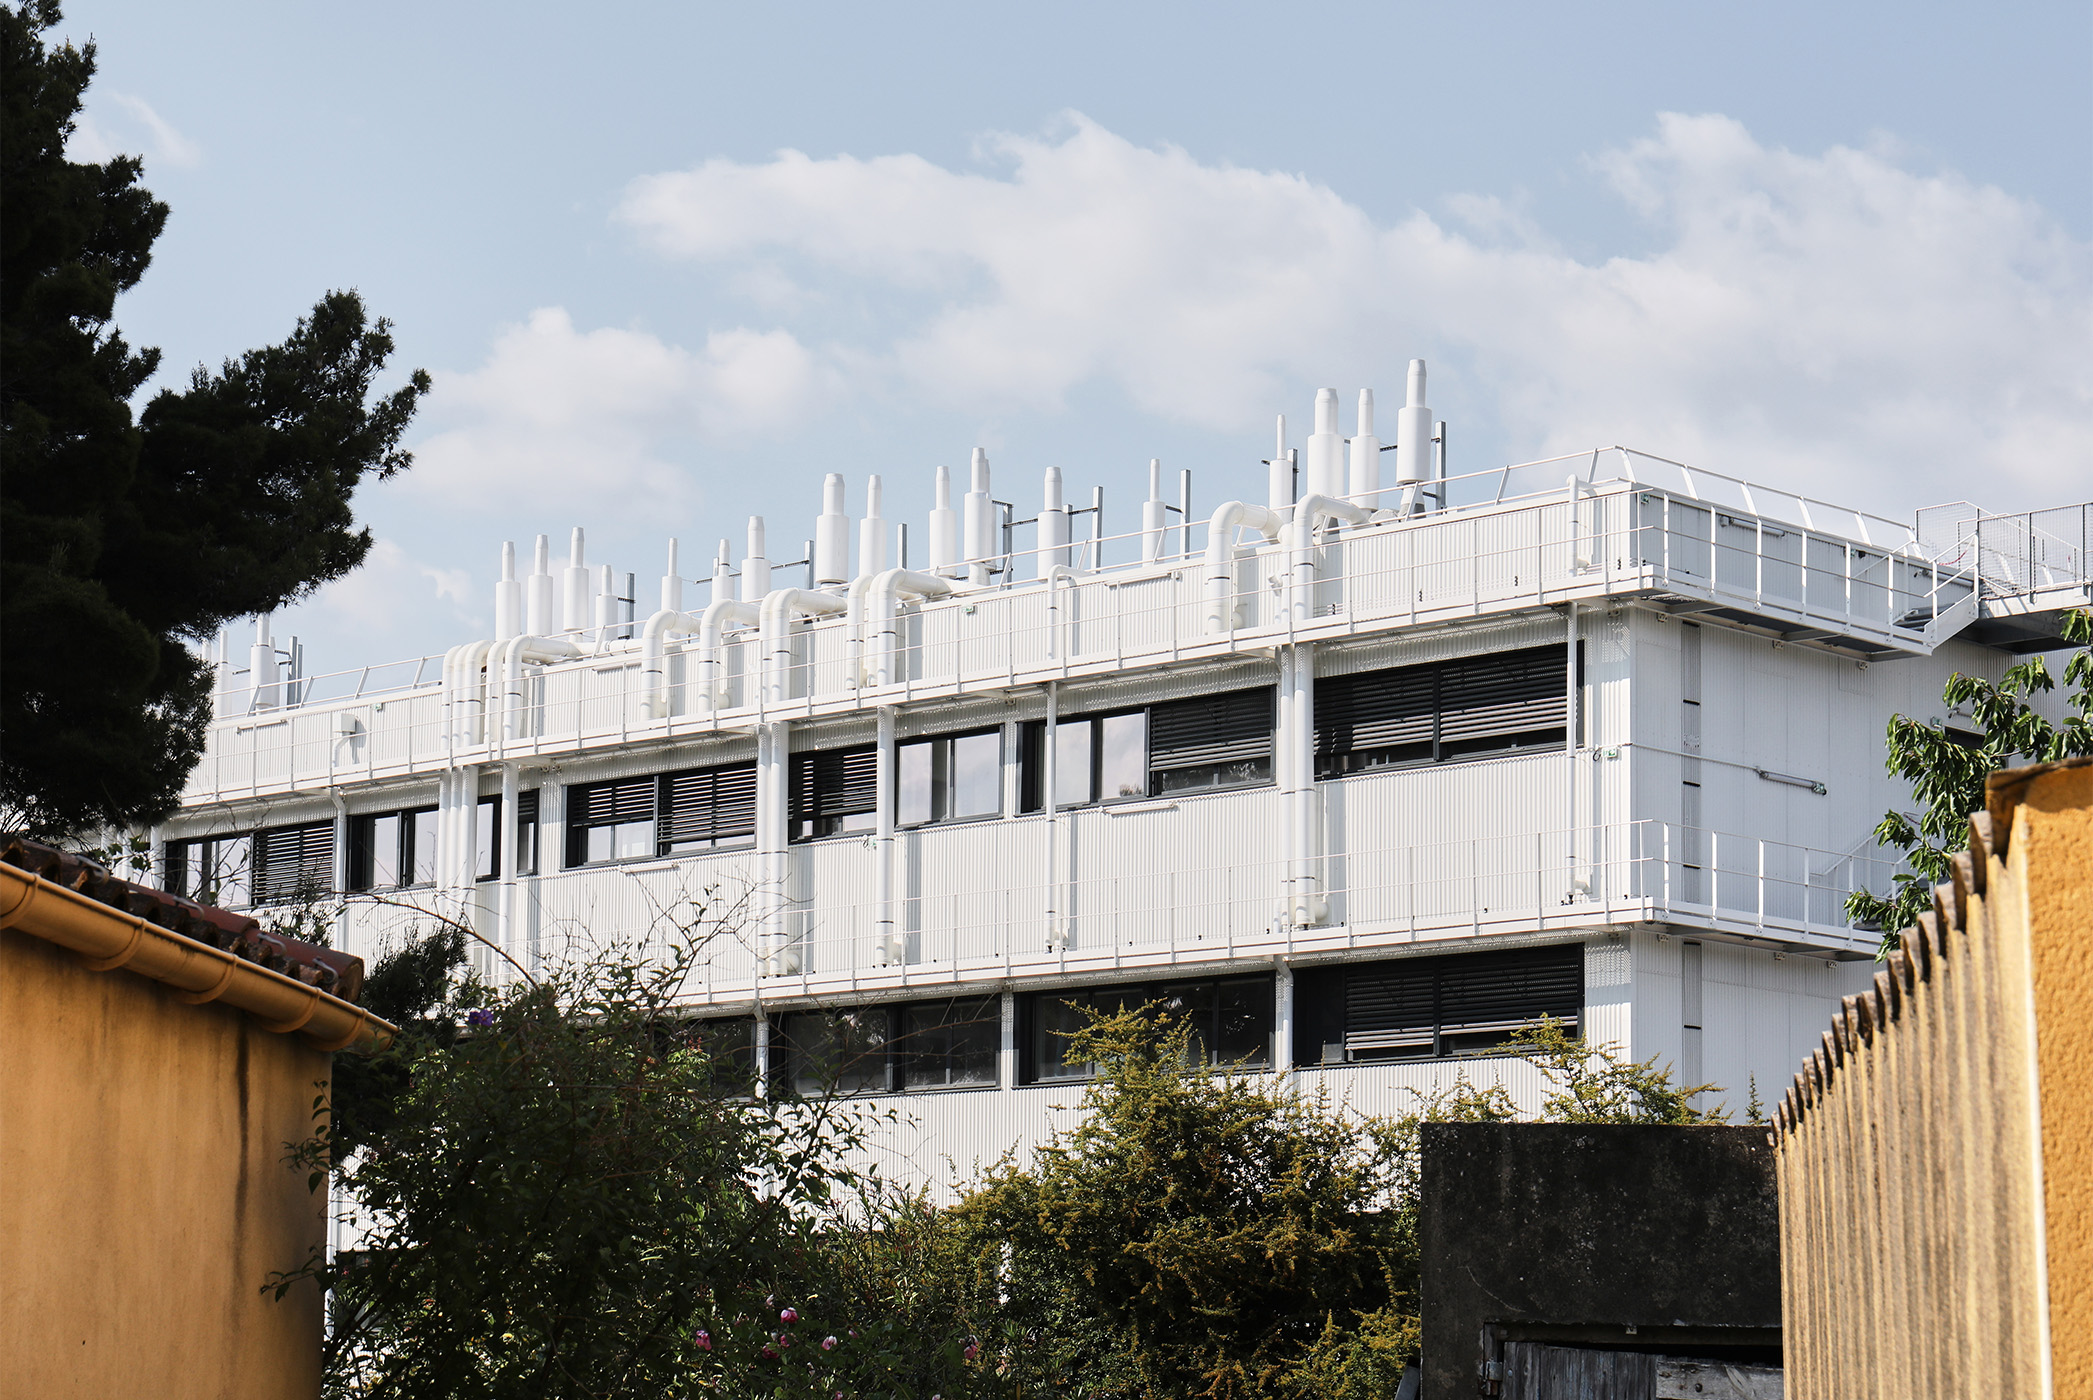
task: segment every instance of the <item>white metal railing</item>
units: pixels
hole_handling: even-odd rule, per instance
[[[639,643],[609,635],[589,635],[582,659],[530,671],[519,733],[506,741],[497,678],[484,679],[479,734],[472,734],[424,659],[405,687],[220,719],[188,790],[191,801],[280,792],[514,756],[567,753],[644,738],[675,737],[997,687],[1228,656],[1289,641],[1322,640],[1519,611],[1572,599],[1653,593],[1688,594],[1885,653],[1929,652],[1974,596],[1967,569],[1709,504],[1705,480],[1694,497],[1617,481],[1595,488],[1579,484],[1330,534],[1316,550],[1312,617],[1301,622],[1289,604],[1291,557],[1282,545],[1244,551],[1230,599],[1233,630],[1208,630],[1205,563],[1178,557],[1071,579],[969,590],[904,612],[890,685],[870,683],[866,636],[853,637],[842,618],[796,624],[782,703],[762,697],[754,633],[737,633],[719,652],[726,694],[709,710],[695,691],[691,648],[669,649],[667,718],[642,718]],[[328,677],[312,677],[315,696],[328,693]],[[1521,484],[1498,472],[1493,491]]]
[[[765,952],[750,910],[763,904],[746,853],[661,863],[639,872],[600,867],[560,872],[525,882],[512,957],[546,956],[571,940],[701,938],[709,940],[687,992],[698,1001],[803,996],[1027,976],[1081,975],[1275,956],[1313,956],[1452,939],[1553,932],[1652,922],[1852,954],[1873,951],[1880,935],[1848,925],[1843,903],[1855,887],[1885,888],[1898,864],[1880,855],[1830,851],[1660,822],[1641,822],[1335,853],[1317,861],[1331,909],[1324,927],[1295,927],[1284,920],[1286,864],[1275,860],[962,890],[939,889],[883,907],[871,901],[802,896],[791,902],[786,946]],[[892,913],[899,946],[881,940],[883,916]]]

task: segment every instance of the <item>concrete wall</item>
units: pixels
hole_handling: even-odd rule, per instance
[[[310,1135],[314,1100],[329,1074],[329,1056],[223,1005],[186,1005],[173,990],[127,972],[94,972],[69,952],[16,931],[0,930],[0,1292],[0,1400],[277,1399],[319,1395],[322,1301],[312,1288],[297,1289],[280,1302],[260,1291],[271,1273],[300,1266],[323,1238],[324,1196],[308,1192],[306,1174],[285,1164],[285,1144]]]

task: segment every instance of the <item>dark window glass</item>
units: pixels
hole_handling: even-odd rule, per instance
[[[536,875],[538,867],[540,793],[536,788],[518,793],[515,832],[517,847],[517,874],[527,876]]]
[[[1511,1032],[1548,1016],[1565,1023],[1572,1035],[1581,1029],[1584,954],[1580,944],[1541,948],[1408,959],[1300,971],[1296,977],[1296,1063],[1305,1064],[1391,1059],[1416,1059],[1489,1053],[1504,1046]]]
[[[1332,677],[1318,681],[1316,693],[1317,775],[1324,777],[1382,767],[1437,763],[1467,757],[1562,745],[1566,739],[1565,647],[1552,645],[1457,659],[1453,661]]]
[[[897,746],[896,824],[909,827],[933,822],[998,816],[1002,808],[1001,732],[984,732],[910,741]]]
[[[253,870],[251,896],[255,904],[281,903],[312,898],[333,892],[334,827],[331,821],[326,821],[257,832],[253,838]]]
[[[500,873],[500,826],[499,817],[500,799],[496,797],[480,798],[476,807],[475,820],[475,879],[486,880],[496,878]]]
[[[1191,1022],[1190,1052],[1195,1059],[1220,1065],[1255,1068],[1269,1065],[1273,1024],[1273,981],[1268,975],[1177,983],[1124,985],[1105,988],[1033,993],[1020,1000],[1020,1041],[1024,1054],[1019,1077],[1028,1083],[1087,1078],[1094,1072],[1093,1064],[1073,1058],[1068,1046],[1071,1035],[1088,1024],[1090,1014],[1107,1015],[1129,1008],[1151,1005],[1155,1013]]]
[[[1148,764],[1154,793],[1269,783],[1273,776],[1273,692],[1268,686],[1155,705],[1149,713]]]
[[[742,764],[621,780],[569,789],[568,865],[596,864],[741,845],[753,839],[755,819],[755,765]],[[535,827],[535,804],[529,815]]]
[[[917,1089],[970,1085],[992,1085],[998,1082],[998,1057],[1001,1041],[1001,1000],[996,995],[922,1004],[902,1008],[898,1045],[903,1087]]]
[[[701,1019],[692,1026],[693,1046],[711,1057],[714,1079],[743,1092],[753,1087],[756,1067],[754,1037],[756,1021],[750,1017]]]
[[[796,841],[873,829],[877,791],[877,763],[875,746],[867,746],[792,755],[790,777],[790,839]]]
[[[772,1042],[773,1079],[800,1095],[817,1096],[832,1091],[843,1093],[881,1092],[890,1088],[888,1054],[891,1037],[891,1008],[863,1007],[846,1010],[789,1013],[778,1018]]]
[[[167,864],[167,889],[205,904],[226,908],[241,908],[251,904],[250,868],[252,838],[244,834],[170,843]]]
[[[436,812],[431,808],[350,818],[349,830],[349,886],[354,891],[390,890],[433,883],[435,874]]]

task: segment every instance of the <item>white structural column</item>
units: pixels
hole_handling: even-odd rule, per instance
[[[998,1083],[1000,1088],[1008,1090],[1016,1086],[1018,1066],[1018,1049],[1016,1041],[1016,994],[1007,990],[999,995],[1000,1025],[998,1063]]]
[[[905,951],[895,918],[894,869],[896,856],[897,712],[893,706],[881,706],[877,712],[875,837],[876,851],[876,928],[872,952],[874,965],[893,965],[903,962]]]
[[[789,796],[789,726],[783,722],[768,722],[757,727],[756,842],[760,886],[757,894],[758,976],[777,975],[797,970],[787,947]]]
[[[1294,976],[1292,966],[1283,959],[1278,959],[1274,969],[1274,1025],[1271,1064],[1276,1073],[1288,1073],[1293,1068],[1292,1059],[1294,1005]]]

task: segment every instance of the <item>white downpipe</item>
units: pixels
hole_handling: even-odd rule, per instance
[[[443,708],[446,750],[477,745],[485,742],[484,717],[486,682],[484,671],[492,652],[499,643],[493,640],[480,640],[455,646],[446,651],[442,676]]]
[[[1238,552],[1234,537],[1238,528],[1256,528],[1268,543],[1278,541],[1287,521],[1284,511],[1237,500],[1224,503],[1214,512],[1209,525],[1206,568],[1206,631],[1211,632],[1231,632],[1237,624],[1235,600]]]
[[[789,860],[788,839],[789,757],[788,726],[780,721],[760,724],[757,730],[757,827],[762,910],[759,924],[758,977],[784,975],[798,970],[797,960],[786,956]]]
[[[525,696],[523,688],[522,667],[527,664],[542,664],[578,658],[583,654],[579,646],[570,640],[526,635],[504,644],[500,651],[500,682],[504,702],[503,709],[502,740],[505,746],[521,738]]]
[[[699,632],[703,624],[702,619],[680,611],[665,608],[649,617],[642,631],[642,654],[640,711],[644,720],[662,719],[668,717],[666,656],[667,638],[671,635],[688,635]]]
[[[903,594],[923,599],[948,596],[953,591],[951,582],[938,576],[895,567],[883,572],[874,582],[870,593],[868,621],[878,632],[873,666],[875,687],[886,687],[896,684],[902,650],[898,611],[899,599]]]
[[[1282,713],[1283,779],[1286,785],[1290,857],[1288,917],[1296,927],[1318,927],[1329,920],[1328,900],[1319,887],[1320,824],[1314,770],[1314,644],[1297,641],[1286,649],[1280,689],[1286,698]],[[1364,525],[1372,514],[1366,508],[1339,497],[1312,494],[1299,501],[1288,529],[1290,564],[1290,618],[1295,629],[1308,625],[1314,616],[1315,532],[1325,518]]]
[[[1063,584],[1073,584],[1077,574],[1073,568],[1064,563],[1051,566],[1043,576],[1047,584],[1047,621],[1046,660],[1051,661],[1065,661],[1072,648],[1064,647],[1064,620],[1062,613]]]
[[[725,629],[730,625],[746,629],[760,622],[760,605],[755,602],[720,596],[712,601],[701,616],[698,629],[697,675],[694,684],[702,712],[715,712],[726,700],[725,685],[721,675],[721,651]]]
[[[876,965],[894,965],[904,962],[905,950],[895,916],[894,890],[896,773],[896,709],[884,705],[876,711],[877,730],[876,871],[877,926],[873,952]]]
[[[518,808],[520,793],[518,765],[511,761],[502,764],[497,847],[499,854],[496,919],[497,943],[509,958],[521,962],[514,932],[516,884],[520,864]]]
[[[852,581],[846,593],[845,625],[849,682],[853,690],[861,689],[870,682],[865,659],[865,652],[869,597],[878,574],[861,571]],[[878,573],[885,572],[883,564]]]
[[[832,594],[790,587],[773,589],[763,600],[759,620],[759,646],[763,668],[762,696],[765,707],[786,703],[791,691],[792,623],[795,617],[835,615],[847,611],[847,601]]]
[[[1058,681],[1049,681],[1047,685],[1042,758],[1043,806],[1047,817],[1046,886],[1046,951],[1062,952],[1067,946],[1067,911],[1063,897],[1061,851],[1062,843],[1062,815],[1058,801]]]

